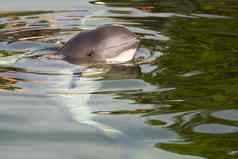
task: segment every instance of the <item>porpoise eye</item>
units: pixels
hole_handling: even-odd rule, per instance
[[[88,55],[89,57],[93,55],[94,53],[95,52],[91,51],[87,53],[87,57]]]

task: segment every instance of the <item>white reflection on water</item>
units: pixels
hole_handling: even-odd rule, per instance
[[[42,1],[34,0],[24,0],[24,2],[17,0],[10,0],[12,1],[6,0],[1,0],[0,3],[5,5],[0,5],[0,10],[3,11],[9,11],[14,10],[12,11],[23,10],[65,10],[80,9],[84,9],[84,10],[92,8],[92,7],[89,3],[88,4],[89,0],[77,1],[79,0],[49,0],[40,0]]]
[[[223,119],[225,120],[238,121],[238,110],[234,109],[226,109],[228,110],[223,110],[215,112],[214,111],[211,115],[217,118]]]
[[[202,133],[215,134],[219,134],[234,133],[238,132],[238,127],[236,126],[231,126],[220,124],[213,123],[209,124],[202,124],[197,126],[193,129],[195,132]]]

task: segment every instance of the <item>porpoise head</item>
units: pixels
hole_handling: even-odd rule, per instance
[[[84,31],[75,36],[64,45],[60,52],[64,55],[64,59],[72,63],[89,62],[95,62],[118,63],[124,63],[133,59],[139,43],[139,41],[134,33],[130,32],[127,28],[120,26],[106,25],[96,29],[88,31]]]

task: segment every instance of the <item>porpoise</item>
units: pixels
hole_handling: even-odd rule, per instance
[[[63,55],[63,59],[70,63],[82,65],[80,64],[84,63],[94,63],[119,64],[127,62],[133,59],[139,44],[139,41],[136,35],[123,26],[111,25],[105,25],[95,29],[81,32],[68,41],[60,50],[59,53]],[[96,122],[93,118],[94,114],[92,114],[90,109],[89,102],[91,98],[92,94],[88,93],[83,94],[66,96],[68,95],[61,95],[63,104],[70,108],[75,120],[82,123],[96,127],[104,132],[108,136],[121,135],[121,132],[109,126]],[[87,85],[81,83],[81,87],[77,87],[78,83],[83,82],[83,79],[79,80],[78,71],[76,68],[73,73],[69,88],[71,91],[76,90],[80,88],[84,85],[89,87],[91,91],[96,91],[101,89],[101,83],[87,81]],[[79,105],[81,106],[75,106],[75,104]]]
[[[137,36],[126,28],[121,26],[109,25],[104,25],[93,30],[85,31],[81,32],[68,41],[61,49],[59,53],[63,54],[65,60],[71,63],[75,63],[80,64],[81,62],[85,63],[90,62],[98,62],[113,63],[111,64],[118,63],[124,63],[129,61],[133,59],[139,43]]]

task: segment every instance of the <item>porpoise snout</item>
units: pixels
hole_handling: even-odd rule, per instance
[[[68,41],[59,52],[64,55],[64,59],[72,63],[89,62],[94,62],[119,63],[124,63],[133,59],[134,56],[138,47],[139,41],[135,33],[131,32],[127,28],[120,26],[108,25],[104,25],[106,26],[98,27],[97,29],[86,31],[81,32]]]

